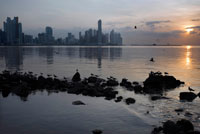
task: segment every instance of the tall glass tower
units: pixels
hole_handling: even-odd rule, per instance
[[[98,44],[102,44],[102,21],[100,19],[98,22]]]

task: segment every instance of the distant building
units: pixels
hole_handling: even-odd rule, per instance
[[[47,26],[46,29],[46,36],[45,43],[48,44],[52,44],[54,40],[53,33],[53,29],[51,27]]]
[[[110,33],[110,44],[115,45],[122,45],[123,41],[120,33],[115,33],[113,29]]]
[[[27,44],[33,44],[33,36],[31,35],[24,35],[24,43]]]
[[[21,44],[22,42],[22,25],[23,24],[19,23],[19,21],[18,17],[14,17],[14,18],[12,21],[10,17],[7,17],[6,23],[5,21],[4,24],[4,31],[6,32],[7,42],[9,44]]]
[[[5,32],[0,29],[0,44],[6,44],[7,40],[6,32]]]
[[[38,36],[38,43],[41,44],[45,44],[46,42],[46,34],[44,33],[39,33]]]
[[[98,44],[102,44],[102,21],[100,19],[98,22]]]

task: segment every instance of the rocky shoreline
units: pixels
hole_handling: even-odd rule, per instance
[[[81,79],[81,74],[77,71],[71,79],[64,78],[59,80],[56,75],[47,75],[47,77],[43,76],[43,74],[37,75],[32,72],[25,73],[19,72],[12,72],[5,70],[0,73],[0,91],[3,97],[7,97],[11,93],[16,95],[20,97],[25,101],[30,94],[35,91],[45,90],[49,91],[66,92],[70,94],[74,94],[78,95],[81,94],[85,96],[98,97],[103,97],[107,100],[113,100],[117,103],[123,101],[128,105],[133,104],[137,101],[133,98],[124,98],[123,96],[119,96],[118,91],[114,88],[119,86],[126,90],[134,92],[138,94],[155,94],[151,98],[151,100],[166,99],[168,97],[162,96],[163,92],[174,89],[180,86],[185,84],[185,83],[177,79],[173,76],[168,75],[168,73],[164,74],[164,75],[160,72],[150,72],[148,78],[142,83],[144,84],[139,84],[139,82],[135,81],[132,82],[125,78],[123,78],[120,83],[116,78],[112,77],[112,76],[106,79],[99,78],[97,75],[90,74],[92,75],[87,78]],[[181,92],[180,95],[180,101],[192,101],[199,96],[200,98],[200,93],[196,94],[192,92]],[[165,122],[162,127],[156,128],[152,132],[153,134],[160,133],[169,134],[180,133],[182,134],[182,127],[176,125],[178,123],[174,123],[178,130],[173,132],[169,131],[165,131]],[[72,103],[74,105],[85,105],[82,101],[77,101]],[[193,130],[195,129],[191,129],[186,132],[188,133],[192,132],[196,133],[200,133]],[[189,124],[187,121],[182,121],[181,119],[181,123],[183,122]],[[169,127],[174,127],[173,125]]]

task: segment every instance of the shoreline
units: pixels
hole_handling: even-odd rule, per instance
[[[106,100],[113,100],[117,103],[122,101],[128,105],[134,105],[134,103],[138,101],[133,98],[126,98],[122,96],[118,96],[118,91],[114,90],[116,86],[120,86],[129,91],[134,92],[137,94],[155,94],[151,98],[152,101],[163,99],[169,99],[164,96],[159,94],[172,90],[177,87],[185,83],[178,80],[176,80],[174,76],[164,75],[160,72],[151,72],[148,78],[144,81],[144,85],[140,85],[137,81],[131,82],[125,78],[120,82],[113,77],[112,76],[106,80],[92,74],[91,76],[87,78],[82,80],[79,72],[76,72],[71,81],[65,78],[63,80],[59,79],[55,75],[46,77],[42,76],[44,75],[37,76],[31,72],[25,73],[16,72],[11,74],[9,71],[3,71],[0,75],[1,80],[5,80],[4,83],[7,79],[8,83],[3,85],[8,90],[2,89],[2,81],[1,82],[1,90],[3,97],[7,97],[11,92],[21,97],[25,102],[26,99],[32,91],[44,90],[44,88],[47,92],[50,91],[66,92],[69,94],[74,94],[78,95],[81,94],[85,96],[96,97],[105,97]],[[153,131],[155,132],[162,131],[162,129],[155,128]],[[163,85],[165,90],[159,90]],[[33,82],[35,81],[34,86],[29,85]],[[14,83],[15,85],[14,89],[11,88]],[[21,82],[17,84],[16,81],[20,80]],[[8,86],[12,83],[9,88],[5,86]],[[158,83],[163,83],[161,85]],[[40,88],[39,90],[38,85]],[[148,110],[147,113],[148,115]]]

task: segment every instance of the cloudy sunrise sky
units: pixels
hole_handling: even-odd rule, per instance
[[[23,32],[26,34],[30,34],[36,36],[38,32],[43,32],[46,26],[50,26],[54,28],[54,37],[66,37],[68,32],[73,32],[76,36],[80,30],[81,31],[91,28],[97,28],[97,23],[98,19],[102,19],[103,23],[103,32],[108,32],[113,29],[122,34],[124,44],[150,44],[154,43],[161,44],[169,44],[192,45],[200,45],[200,0],[129,0],[56,0],[0,0],[0,28],[3,29],[3,21],[5,21],[8,16],[11,17],[18,16],[23,26]],[[133,28],[137,25],[137,29]]]

